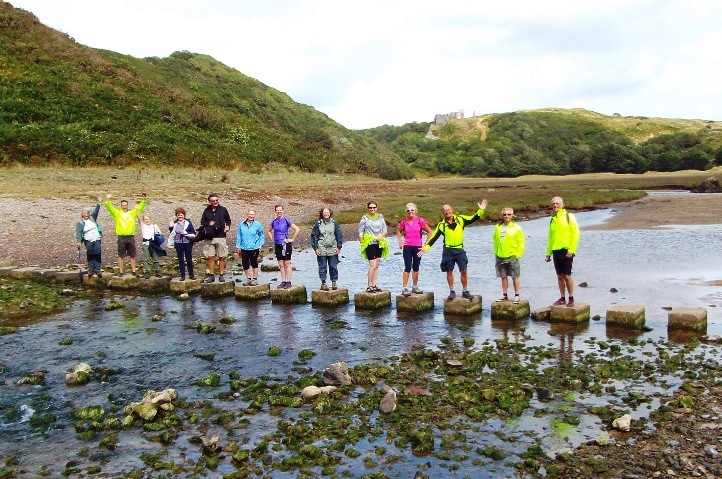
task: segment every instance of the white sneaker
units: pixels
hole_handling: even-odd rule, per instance
[[[407,297],[411,295],[411,294],[408,288],[404,287],[402,290],[402,295],[405,297]]]
[[[520,297],[519,295],[515,295],[513,302],[514,304],[518,304],[520,301]]]

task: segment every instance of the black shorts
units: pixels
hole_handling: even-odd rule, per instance
[[[288,242],[289,243],[275,244],[275,254],[278,261],[287,261],[291,260],[292,252],[292,243]]]
[[[556,273],[557,275],[562,274],[568,276],[570,276],[572,273],[573,256],[568,258],[567,256],[568,250],[566,249],[561,249],[552,251],[552,256]]]
[[[132,235],[125,236],[121,235],[117,237],[118,257],[123,257],[128,256],[134,259],[137,253],[136,247],[135,237]]]
[[[378,259],[382,257],[382,254],[381,249],[378,243],[372,243],[374,244],[369,244],[365,250],[367,259],[370,260]]]
[[[467,269],[468,261],[467,255],[464,249],[460,248],[448,248],[444,247],[442,253],[442,257],[440,265],[441,272],[446,272],[453,271],[455,263],[458,266],[460,271],[464,271]]]

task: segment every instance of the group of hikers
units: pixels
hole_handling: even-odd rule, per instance
[[[225,238],[231,227],[231,218],[227,209],[220,204],[218,194],[210,193],[197,230],[186,216],[186,211],[181,207],[175,208],[175,218],[169,222],[167,242],[159,227],[146,215],[141,215],[147,204],[146,194],[135,208],[129,209],[128,201],[122,199],[119,210],[110,201],[112,195],[108,192],[104,203],[116,226],[119,276],[123,276],[124,258],[128,256],[132,274],[136,277],[136,221],[141,229],[145,279],[149,279],[152,272],[160,278],[159,258],[165,255],[164,243],[176,250],[181,281],[195,279],[192,256],[193,244],[201,241],[208,268],[205,283],[216,282],[215,265],[218,261],[218,281],[225,282],[225,261],[229,251]],[[446,275],[450,301],[457,297],[453,269],[459,268],[462,298],[473,299],[468,287],[468,260],[463,241],[465,227],[479,220],[484,214],[488,202],[484,198],[473,215],[456,215],[449,204],[442,206],[442,220],[432,229],[427,221],[419,215],[415,203],[406,204],[406,218],[399,223],[396,232],[398,243],[403,255],[402,295],[424,294],[419,285],[420,260],[439,238],[444,237],[440,268]],[[256,211],[249,208],[245,220],[239,224],[236,233],[236,248],[245,277],[244,286],[258,285],[259,254],[267,236],[273,243],[281,278],[279,289],[291,288],[293,243],[300,231],[299,227],[284,215],[283,205],[275,205],[275,216],[266,229],[256,219]],[[549,229],[545,261],[554,263],[560,295],[554,305],[574,305],[572,267],[579,239],[579,229],[575,216],[567,212],[561,197],[554,197],[551,202],[552,214]],[[493,238],[496,275],[501,279],[502,293],[501,301],[520,302],[520,259],[524,252],[525,242],[523,230],[514,220],[514,209],[506,207],[501,210],[502,220],[494,227]],[[320,290],[337,290],[339,256],[343,243],[342,230],[329,208],[322,208],[311,232],[311,246],[317,257]],[[366,291],[371,293],[381,291],[377,284],[380,260],[389,254],[386,222],[375,201],[369,201],[358,226],[358,237],[362,256],[369,261]],[[101,277],[101,248],[102,230],[96,222],[102,201],[100,197],[94,207],[83,209],[76,227],[77,247],[86,246],[88,275]],[[509,277],[514,291],[513,300],[509,296]],[[326,283],[330,276],[331,286]]]

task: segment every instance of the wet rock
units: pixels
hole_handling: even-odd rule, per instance
[[[531,318],[538,321],[549,321],[551,309],[550,307],[544,307],[546,308],[541,308],[537,309],[532,312],[531,313]]]
[[[156,322],[158,322],[162,320],[162,316],[158,314],[152,316],[151,321]]]
[[[618,430],[628,432],[631,428],[631,416],[628,414],[626,414],[616,419],[612,423],[612,427]]]
[[[711,445],[707,445],[704,450],[706,455],[713,458],[717,458],[720,454],[715,447]]]
[[[190,438],[188,442],[199,444],[201,444],[204,454],[215,454],[221,451],[222,448],[219,443],[220,438],[218,434],[208,437],[202,434],[199,434],[195,436]]]
[[[321,395],[321,391],[319,387],[315,386],[308,386],[303,389],[301,393],[301,397],[309,401],[314,399],[320,395]]]
[[[588,287],[588,283],[586,282],[582,282],[578,284],[578,287],[584,288]]]
[[[707,335],[700,337],[700,341],[705,343],[714,344],[722,344],[722,336],[718,335],[706,336]]]
[[[616,288],[612,287],[611,289],[610,287],[610,292],[612,293],[616,293],[619,291]]]
[[[336,386],[333,386],[329,385],[327,386],[323,386],[318,389],[324,394],[328,394],[332,393],[338,389]]]
[[[89,364],[85,363],[80,363],[76,365],[72,373],[67,373],[65,379],[66,385],[71,386],[83,385],[87,384],[90,380],[93,372],[92,368]]]
[[[461,361],[452,359],[448,359],[447,361],[446,359],[446,364],[451,367],[458,368],[462,367],[463,365],[463,363]]]
[[[554,395],[549,389],[545,388],[536,388],[537,398],[541,401],[545,402],[553,400],[555,396]]]
[[[397,406],[397,396],[396,392],[392,389],[388,388],[383,398],[380,403],[379,410],[383,413],[388,414],[395,410]]]
[[[75,290],[69,289],[66,288],[61,291],[61,295],[66,296],[72,296],[76,294]]]
[[[178,297],[177,299],[180,301],[187,301],[189,298],[189,294],[187,293],[181,293]]]
[[[606,446],[612,444],[613,442],[612,438],[608,435],[604,435],[596,438],[595,437],[594,443],[600,446]]]
[[[16,383],[19,385],[36,385],[43,384],[45,375],[47,372],[47,370],[38,370],[33,372],[29,375],[22,378]]]
[[[149,402],[160,405],[171,403],[175,399],[177,398],[177,393],[175,389],[170,388],[162,391],[157,392],[152,390],[147,391],[144,396],[142,400],[144,402]]]
[[[216,327],[210,324],[201,323],[197,323],[196,330],[199,334],[211,334],[216,328]]]
[[[270,346],[268,350],[267,355],[272,357],[279,356],[281,353],[281,349],[276,346]]]
[[[342,386],[351,385],[352,383],[351,379],[348,373],[348,365],[344,362],[338,362],[332,364],[324,370],[322,375],[324,384],[335,386]]]
[[[158,405],[148,402],[136,403],[136,404],[132,406],[131,412],[140,418],[145,421],[152,421],[157,414],[158,410]]]

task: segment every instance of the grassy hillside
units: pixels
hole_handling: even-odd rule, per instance
[[[610,116],[579,109],[544,109],[487,115],[452,121],[441,126],[433,126],[429,123],[412,123],[399,127],[385,126],[363,131],[368,137],[384,142],[414,168],[432,175],[447,173],[479,176],[512,177],[528,174],[559,174],[599,172],[638,173],[649,171],[677,171],[687,169],[703,170],[722,162],[722,123],[709,121]],[[429,131],[434,137],[426,137]]]
[[[250,171],[279,167],[311,171],[366,174],[389,179],[408,178],[412,173],[394,152],[370,138],[345,128],[309,106],[296,103],[287,95],[218,62],[209,56],[179,51],[166,58],[139,59],[79,45],[72,38],[43,25],[30,13],[0,0],[0,164],[43,165],[47,164],[92,165],[128,164],[203,166]]]

